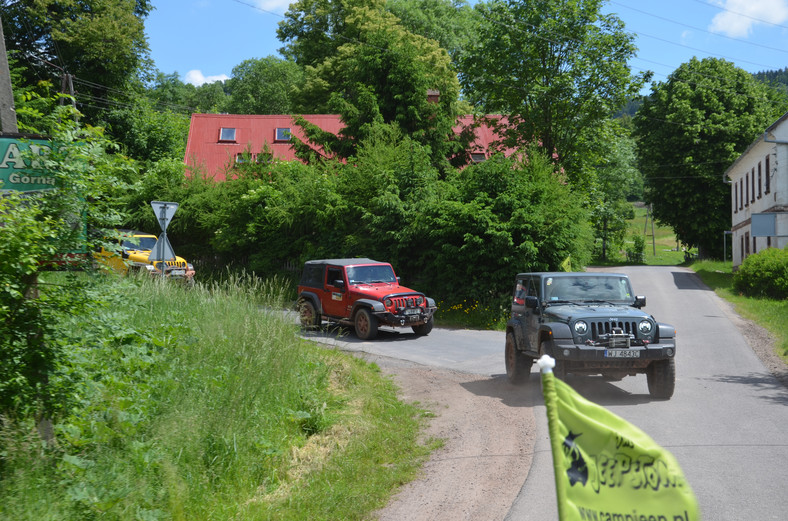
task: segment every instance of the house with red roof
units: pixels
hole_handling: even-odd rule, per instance
[[[190,127],[184,159],[189,175],[199,172],[206,176],[220,181],[226,179],[228,173],[237,162],[249,159],[254,161],[266,151],[281,160],[297,160],[292,144],[293,135],[302,141],[308,142],[301,128],[297,126],[291,116],[285,115],[195,114],[191,116]],[[489,123],[472,127],[475,138],[467,151],[472,162],[484,161],[497,151],[495,143],[499,138]],[[325,131],[338,134],[344,126],[339,115],[318,114],[301,116],[307,121]],[[458,134],[474,124],[474,116],[461,116],[453,130]],[[504,153],[509,156],[515,150],[507,148]]]

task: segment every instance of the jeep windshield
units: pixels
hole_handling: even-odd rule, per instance
[[[544,286],[545,303],[549,305],[564,303],[604,303],[615,305],[624,303],[631,304],[634,300],[629,282],[626,277],[614,276],[595,276],[574,275],[570,276],[545,277]]]
[[[155,245],[156,245],[157,239],[156,237],[132,237],[134,238],[124,239],[122,244],[123,250],[152,250]]]
[[[397,282],[393,269],[390,265],[369,265],[365,266],[352,266],[346,268],[349,284],[391,283]]]

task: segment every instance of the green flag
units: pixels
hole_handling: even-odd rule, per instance
[[[545,355],[538,362],[542,372],[542,385],[548,419],[555,475],[559,517],[561,521],[607,520],[634,521],[699,521],[700,515],[696,499],[673,455],[658,445],[644,432],[604,408],[585,399],[564,382],[554,377],[552,370],[555,360]]]

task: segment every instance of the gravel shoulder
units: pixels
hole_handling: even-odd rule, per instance
[[[424,466],[420,478],[403,486],[386,507],[374,514],[380,521],[415,521],[504,520],[526,479],[530,468],[536,436],[531,383],[524,387],[511,386],[503,376],[476,375],[421,365],[397,359],[366,354],[365,358],[377,364],[383,373],[391,376],[400,389],[400,399],[416,403],[435,414],[423,435],[427,438],[442,438],[446,444],[434,453]],[[774,340],[768,331],[736,314],[731,305],[721,299],[721,306],[730,320],[735,323],[766,368],[784,385],[788,387],[788,367],[774,352]]]

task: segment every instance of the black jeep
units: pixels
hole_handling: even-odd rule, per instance
[[[668,399],[673,395],[675,384],[676,331],[673,326],[657,322],[653,317],[640,309],[647,303],[644,296],[634,296],[627,275],[607,273],[540,272],[517,274],[513,292],[511,317],[506,327],[505,361],[508,381],[517,384],[527,381],[533,361],[546,354],[556,359],[555,376],[564,379],[567,373],[582,374],[600,374],[612,380],[619,380],[627,375],[646,374],[649,392],[655,398]]]

